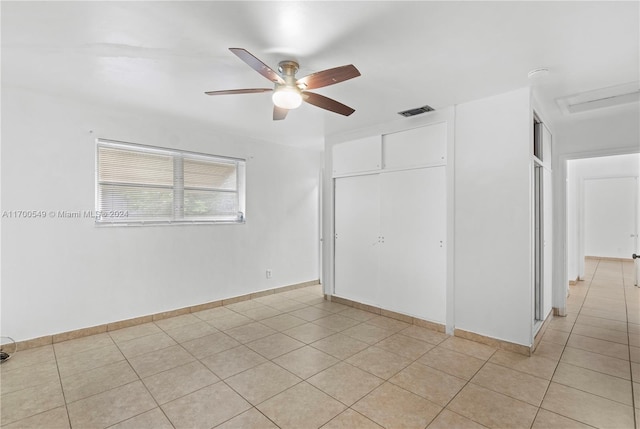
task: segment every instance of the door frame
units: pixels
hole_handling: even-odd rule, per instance
[[[640,148],[626,148],[598,150],[560,154],[557,159],[557,164],[553,165],[554,174],[553,183],[553,195],[554,217],[553,226],[554,230],[553,265],[553,311],[555,316],[567,316],[567,297],[569,290],[569,280],[568,263],[569,259],[568,226],[568,172],[567,163],[572,160],[620,155],[635,154],[640,153]]]

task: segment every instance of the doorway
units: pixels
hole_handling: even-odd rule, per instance
[[[631,259],[631,254],[638,251],[638,229],[640,221],[638,173],[640,169],[640,154],[628,154],[571,160],[567,160],[567,266],[569,283],[585,277],[585,257],[594,257],[620,259]]]

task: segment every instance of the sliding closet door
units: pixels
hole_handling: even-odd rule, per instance
[[[381,174],[380,190],[382,206],[381,211],[381,234],[384,238],[380,258],[381,307],[439,323],[446,323],[446,181],[445,166],[435,167],[385,173]]]
[[[379,237],[380,215],[379,174],[349,177],[335,179],[335,295],[373,305],[379,305],[378,280],[379,249],[381,245]]]

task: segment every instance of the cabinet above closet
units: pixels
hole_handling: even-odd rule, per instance
[[[348,141],[332,146],[333,166],[332,177],[339,177],[377,172],[383,170],[397,170],[445,165],[447,160],[447,122],[442,122],[403,131]]]
[[[373,136],[346,142],[333,146],[333,177],[349,175],[370,172],[379,171],[382,166],[382,135]]]

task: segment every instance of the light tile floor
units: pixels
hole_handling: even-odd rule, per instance
[[[588,278],[571,288],[567,317],[552,319],[535,355],[526,357],[323,300],[320,287],[315,286],[34,349],[20,351],[1,367],[1,424],[3,428],[277,428],[557,428],[637,428],[640,411],[640,289],[633,287],[632,263],[587,260]]]

